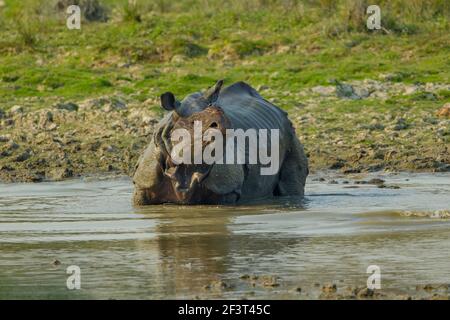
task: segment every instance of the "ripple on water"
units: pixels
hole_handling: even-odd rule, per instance
[[[180,206],[170,205],[135,208],[131,207],[132,184],[129,179],[101,181],[69,181],[58,183],[0,185],[0,297],[48,297],[59,298],[67,296],[65,266],[73,264],[79,265],[85,275],[82,294],[97,298],[190,298],[196,295],[213,297],[203,289],[209,283],[218,279],[230,280],[236,289],[223,293],[229,298],[241,298],[247,291],[253,291],[255,298],[275,298],[271,289],[249,286],[238,279],[242,274],[273,275],[281,278],[277,292],[283,292],[289,297],[291,288],[325,281],[365,285],[367,265],[381,265],[384,286],[401,287],[412,284],[449,281],[450,275],[448,251],[450,244],[450,174],[374,174],[388,184],[395,184],[399,189],[379,188],[375,185],[357,184],[348,176],[334,176],[322,172],[327,181],[314,181],[314,176],[309,177],[306,192],[306,200],[300,202],[295,199],[278,199],[270,203],[235,206]],[[55,258],[62,262],[60,267],[50,265]],[[329,185],[328,180],[338,181]]]

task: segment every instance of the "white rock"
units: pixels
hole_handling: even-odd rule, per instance
[[[353,90],[355,95],[356,95],[362,99],[366,98],[370,95],[369,90],[363,87],[354,87]]]
[[[18,105],[13,106],[10,110],[10,112],[14,114],[23,113],[23,107]]]
[[[10,135],[0,135],[0,142],[8,142],[10,139]]]
[[[418,91],[418,87],[414,85],[409,85],[411,86],[406,86],[404,89],[404,95],[410,95],[416,93]]]

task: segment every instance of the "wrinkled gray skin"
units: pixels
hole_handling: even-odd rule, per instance
[[[162,106],[167,110],[172,110],[160,122],[149,145],[137,163],[133,180],[135,187],[133,201],[134,205],[142,205],[167,203],[190,204],[231,204],[276,196],[296,196],[303,197],[306,178],[308,174],[308,162],[303,149],[285,112],[264,99],[251,87],[242,81],[222,89],[223,82],[219,81],[216,85],[204,93],[194,93],[179,103],[170,92],[161,96]],[[220,107],[234,129],[276,129],[280,129],[280,168],[277,174],[264,176],[260,174],[260,164],[252,164],[175,165],[169,162],[171,146],[170,133],[177,119],[189,117],[209,107]]]

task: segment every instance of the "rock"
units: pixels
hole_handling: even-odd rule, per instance
[[[131,67],[131,63],[127,62],[124,62],[120,63],[116,66],[119,68],[127,68]]]
[[[58,103],[53,107],[59,110],[75,111],[78,111],[79,107],[77,104],[70,102],[66,103]]]
[[[316,86],[311,89],[312,92],[323,96],[332,96],[332,95],[336,94],[336,87],[330,86]]]
[[[42,182],[43,180],[43,176],[41,174],[33,173],[28,173],[22,178],[23,182],[34,182],[32,183]]]
[[[423,98],[427,100],[434,101],[438,100],[438,99],[437,95],[431,92],[425,92],[423,96]]]
[[[9,149],[5,148],[0,148],[0,158],[3,157],[7,157],[11,156],[12,152]]]
[[[397,121],[397,122],[393,128],[393,130],[398,131],[407,129],[409,126],[406,122],[406,120],[402,118],[399,118]]]
[[[388,185],[382,184],[378,184],[377,186],[378,188],[393,189],[400,189],[400,187],[395,185]]]
[[[0,135],[0,143],[8,142],[10,139],[10,137],[6,135]]]
[[[400,75],[397,73],[388,73],[386,74],[380,74],[379,77],[381,80],[386,81],[394,81],[399,79]]]
[[[19,114],[23,113],[23,107],[18,105],[16,105],[14,106],[10,109],[10,112],[13,114]]]
[[[153,125],[157,123],[159,121],[155,119],[152,117],[148,116],[144,116],[142,119],[142,124],[147,126],[149,125]]]
[[[376,91],[371,94],[371,97],[376,98],[383,100],[387,100],[389,97],[388,93],[381,91]]]
[[[365,128],[371,131],[378,130],[384,130],[385,128],[385,126],[383,124],[379,123],[373,123],[366,126],[363,126],[363,128]]]
[[[370,289],[366,287],[364,288],[356,288],[354,291],[355,294],[358,299],[372,298],[374,295],[374,290]]]
[[[50,123],[52,124],[48,125],[47,129],[48,131],[52,131],[56,129],[57,129],[58,126],[54,123]]]
[[[353,86],[352,86],[348,84],[337,82],[336,85],[336,93],[338,97],[342,98],[355,99],[359,99],[359,98],[354,92]]]
[[[49,111],[41,113],[40,120],[40,121],[44,123],[49,122],[53,122],[54,116],[53,118],[53,113]]]
[[[16,144],[14,140],[10,140],[7,145],[7,148],[10,150],[15,150],[19,148],[19,145],[17,143]]]
[[[65,179],[73,177],[73,171],[70,169],[66,167],[62,167],[64,168],[56,168],[47,173],[47,179],[54,181],[61,181]]]
[[[56,259],[51,263],[55,266],[57,266],[61,265],[61,263],[58,259]]]
[[[181,63],[185,61],[186,61],[186,57],[182,55],[174,55],[171,59],[171,63]]]
[[[15,170],[14,167],[11,166],[7,164],[3,165],[0,165],[0,171],[13,171]]]
[[[22,162],[28,160],[31,156],[31,154],[27,151],[25,151],[22,153],[13,160],[16,162]]]
[[[336,85],[336,92],[337,96],[341,98],[345,98],[355,100],[363,99],[369,97],[370,93],[368,89],[366,87],[362,86],[353,86],[349,84],[342,83],[338,81],[335,81]]]
[[[291,49],[291,46],[287,45],[280,45],[282,46],[278,46],[276,50],[277,53],[280,54],[288,53]]]
[[[116,111],[123,110],[127,108],[126,103],[121,100],[117,98],[111,98],[109,103],[104,106],[103,109],[106,112]]]
[[[345,161],[341,159],[337,159],[336,161],[332,163],[329,167],[330,170],[335,170],[343,168],[346,164],[346,162]]]
[[[275,276],[264,276],[262,280],[262,285],[265,287],[277,287],[281,284],[278,283],[278,278]]]
[[[369,97],[370,93],[369,90],[363,87],[353,87],[354,94],[360,98],[358,99],[363,99]]]
[[[336,284],[325,284],[322,288],[322,292],[326,294],[335,293],[337,292],[337,288]]]
[[[411,86],[406,86],[404,89],[404,95],[410,95],[415,93],[418,92],[419,88],[417,85],[409,85]]]
[[[449,117],[450,119],[450,103],[447,103],[435,113],[439,117]]]
[[[122,122],[120,121],[116,121],[111,125],[111,129],[116,130],[123,130],[122,126]]]
[[[370,179],[367,183],[369,184],[373,184],[377,185],[384,184],[385,181],[381,179],[377,178],[372,178],[374,179]]]
[[[104,150],[105,152],[112,153],[116,153],[118,150],[118,148],[112,145],[109,145],[105,147]]]
[[[204,286],[204,289],[208,289],[206,290],[213,289],[222,290],[227,289],[232,287],[224,281],[222,280],[216,280],[218,281],[213,281],[209,284]]]
[[[158,106],[159,106],[159,101],[157,99],[153,98],[149,98],[143,102],[143,106],[147,107]]]
[[[91,109],[101,109],[105,112],[107,112],[123,110],[127,109],[127,105],[126,104],[121,98],[117,97],[99,97],[101,98],[91,99],[87,100],[80,104],[80,109],[84,109],[87,111],[91,111]]]

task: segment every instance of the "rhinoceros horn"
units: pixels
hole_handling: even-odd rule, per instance
[[[224,82],[223,80],[219,80],[215,85],[207,90],[203,95],[206,100],[208,104],[212,104],[216,102],[219,96],[219,94]]]

